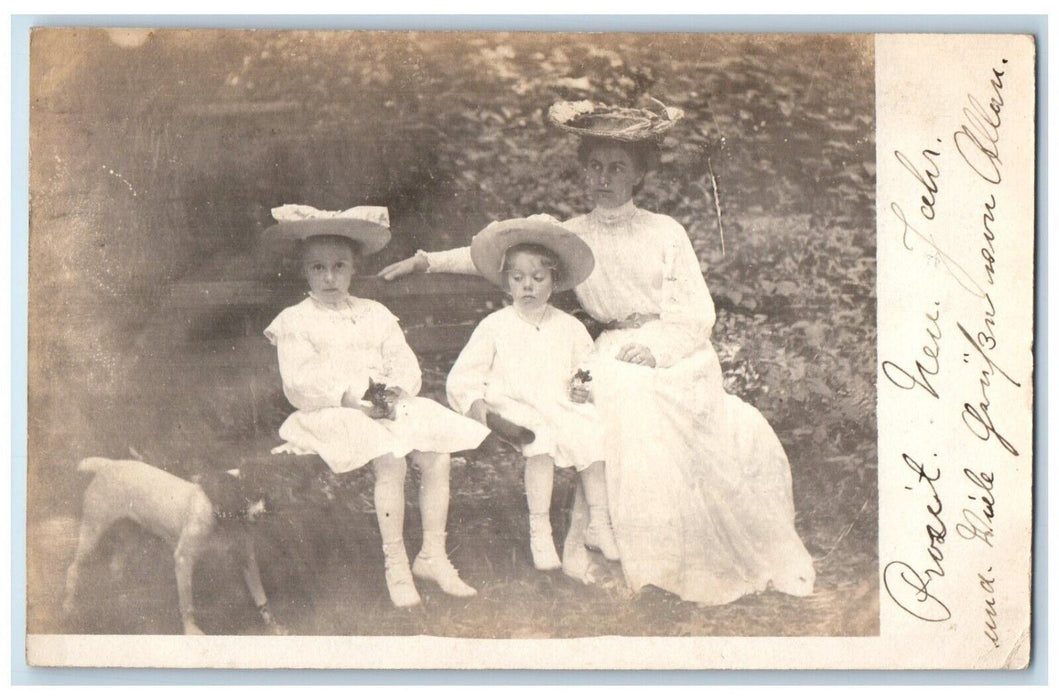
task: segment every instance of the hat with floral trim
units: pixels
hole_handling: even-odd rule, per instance
[[[616,107],[589,101],[563,101],[553,104],[548,111],[548,119],[560,129],[585,137],[603,138],[626,142],[653,140],[661,141],[668,130],[685,115],[682,109],[666,106],[661,102],[651,99],[658,107],[657,111],[640,108]]]

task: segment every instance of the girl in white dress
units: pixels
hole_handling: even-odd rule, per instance
[[[573,288],[590,274],[593,263],[591,251],[581,240],[552,221],[519,219],[492,224],[475,237],[470,250],[478,272],[511,295],[513,304],[486,317],[476,329],[448,375],[447,388],[449,403],[457,410],[485,423],[490,412],[531,431],[533,440],[522,446],[530,531],[530,549],[537,570],[555,570],[562,566],[554,545],[549,515],[555,467],[574,467],[578,471],[590,512],[585,544],[601,551],[606,558],[617,561],[619,554],[610,524],[604,468],[603,428],[599,414],[589,400],[591,382],[574,378],[593,349],[591,338],[580,321],[548,304],[552,292]]]
[[[716,315],[696,254],[683,227],[672,218],[640,209],[632,201],[657,158],[661,133],[682,116],[669,107],[660,113],[602,107],[585,102],[555,104],[548,114],[556,124],[583,137],[577,155],[584,169],[586,193],[596,208],[563,224],[591,247],[596,263],[592,274],[574,289],[580,304],[606,328],[597,340],[592,394],[606,428],[606,475],[610,512],[626,581],[635,591],[650,584],[705,605],[723,604],[769,588],[801,597],[812,594],[815,576],[812,559],[795,529],[790,465],[776,434],[756,408],[725,392],[719,359],[709,339]],[[469,248],[433,253],[422,253],[383,269],[379,274],[389,279],[416,271],[474,273]],[[584,581],[590,580],[590,560],[583,545],[588,523],[583,495],[579,493],[563,554],[563,571]]]
[[[266,238],[300,243],[303,270],[311,291],[305,300],[282,311],[264,332],[277,349],[284,394],[297,410],[284,421],[278,435],[287,442],[273,452],[319,455],[334,472],[347,472],[371,463],[375,471],[374,501],[383,545],[388,592],[395,607],[409,607],[421,602],[412,577],[435,581],[446,594],[462,597],[473,596],[477,591],[462,581],[447,556],[445,542],[449,494],[450,452],[476,448],[488,433],[484,427],[428,399],[417,397],[421,387],[420,367],[393,313],[377,302],[350,296],[349,287],[359,257],[379,251],[390,240],[386,208],[360,207],[336,214],[292,204],[272,210],[279,223],[266,230]],[[410,570],[403,539],[406,455],[421,468],[420,503],[423,527],[423,546]]]

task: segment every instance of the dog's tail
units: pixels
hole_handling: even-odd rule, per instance
[[[78,471],[93,473],[100,471],[110,466],[111,460],[99,457],[89,457],[81,460],[77,468]]]

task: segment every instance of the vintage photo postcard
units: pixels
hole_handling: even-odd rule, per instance
[[[1020,669],[1031,660],[1036,45],[1030,35],[476,33],[46,28],[31,33],[28,437],[26,622],[28,663],[35,666],[436,669]]]

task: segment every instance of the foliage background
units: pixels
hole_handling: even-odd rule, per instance
[[[546,126],[543,111],[558,98],[645,105],[649,95],[687,111],[637,203],[677,218],[689,231],[720,313],[713,337],[731,390],[759,408],[775,427],[791,458],[799,530],[818,563],[818,594],[803,601],[769,593],[717,608],[699,609],[654,591],[630,600],[616,580],[598,590],[534,572],[528,563],[520,474],[514,456],[496,443],[458,459],[453,479],[453,557],[483,594],[469,605],[428,594],[427,608],[414,615],[391,611],[384,597],[367,473],[341,479],[320,474],[313,501],[261,535],[266,583],[283,615],[304,633],[421,633],[496,636],[572,636],[587,634],[871,634],[877,632],[875,390],[874,63],[870,36],[358,33],[52,30],[33,35],[31,116],[29,618],[32,631],[174,632],[179,629],[164,545],[132,532],[116,545],[138,553],[119,582],[101,565],[76,621],[59,620],[56,587],[72,549],[84,480],[72,468],[85,455],[127,456],[130,447],[180,475],[241,461],[249,444],[267,448],[286,410],[260,329],[223,316],[202,332],[194,311],[174,302],[176,290],[203,283],[275,280],[278,272],[253,246],[274,205],[295,201],[333,210],[365,202],[389,206],[395,241],[371,269],[416,250],[459,246],[491,219],[543,212],[566,218],[585,210],[572,139]],[[207,631],[253,631],[252,614],[219,557],[196,574]],[[428,393],[438,397],[451,356],[423,357]],[[559,534],[572,481],[560,475],[553,512]],[[416,515],[409,513],[409,548],[416,547]],[[710,168],[717,179],[720,202],[714,200]]]

